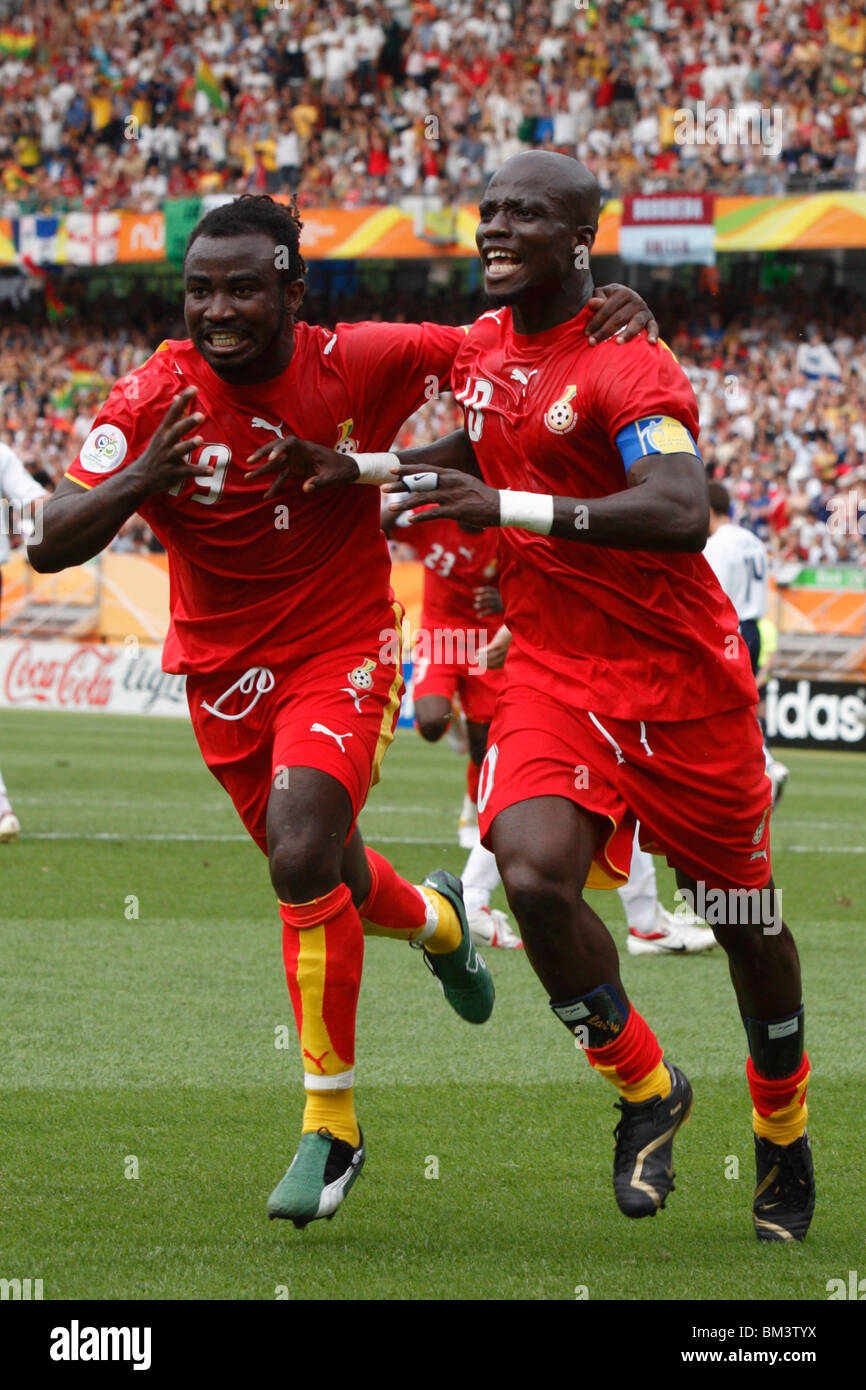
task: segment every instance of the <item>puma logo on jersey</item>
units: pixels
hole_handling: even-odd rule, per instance
[[[368,698],[368,695],[362,695],[356,690],[350,687],[345,687],[340,689],[340,693],[347,693],[353,701],[357,713],[361,714],[361,702],[364,698]]]
[[[309,730],[312,732],[320,732],[334,739],[340,746],[341,752],[345,753],[346,751],[343,743],[343,739],[353,736],[351,732],[347,732],[341,735],[336,733],[320,723],[314,723]]]
[[[251,423],[251,427],[265,429],[274,432],[277,437],[283,439],[282,422],[278,422],[278,424],[274,425],[259,417],[252,417]]]
[[[526,396],[526,390],[532,377],[538,373],[538,369],[534,369],[527,374],[524,373],[519,369],[514,368],[511,373],[511,379],[522,383],[524,389],[522,394]]]

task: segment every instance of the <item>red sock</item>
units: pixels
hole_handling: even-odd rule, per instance
[[[371,887],[369,895],[359,909],[360,918],[392,933],[405,932],[407,939],[411,939],[427,922],[427,907],[423,896],[414,886],[397,874],[391,863],[373,849],[366,848],[366,855],[371,874]]]
[[[632,1007],[623,1029],[615,1040],[601,1047],[584,1049],[591,1065],[616,1086],[624,1098],[632,1102],[641,1102],[657,1095],[664,1096],[670,1093],[670,1074],[664,1065],[662,1049],[655,1035],[641,1015]]]
[[[467,765],[466,780],[467,793],[473,802],[477,804],[480,773],[480,766],[477,765],[470,759]]]
[[[302,1049],[305,1071],[315,1076],[332,1075],[351,1069],[354,1063],[356,1010],[362,970],[364,944],[362,926],[347,885],[342,884],[321,898],[305,904],[279,904],[283,925],[283,951],[287,980]]]
[[[792,1143],[801,1136],[806,1127],[808,1112],[806,1101],[806,1091],[810,1073],[809,1057],[804,1053],[800,1066],[790,1077],[775,1079],[766,1078],[758,1073],[751,1058],[747,1062],[747,1077],[753,1104],[753,1126],[757,1134],[781,1145]]]

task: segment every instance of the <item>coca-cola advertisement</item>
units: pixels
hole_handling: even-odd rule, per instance
[[[162,669],[162,647],[147,646],[130,637],[125,645],[91,644],[46,640],[8,638],[0,640],[0,708],[38,708],[187,717],[184,676],[166,674]]]

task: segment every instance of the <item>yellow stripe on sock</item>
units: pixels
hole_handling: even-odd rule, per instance
[[[626,1083],[621,1080],[615,1067],[596,1064],[594,1068],[616,1087],[624,1099],[631,1103],[639,1103],[655,1097],[664,1098],[670,1093],[672,1084],[670,1074],[662,1059],[643,1080],[633,1083]]]
[[[345,1071],[351,1063],[339,1055],[334,1046],[323,1017],[326,970],[326,927],[322,925],[302,929],[299,933],[299,952],[297,966],[297,981],[302,1003],[302,1023],[300,1041],[304,1071],[316,1076],[334,1075]]]
[[[362,918],[362,925],[365,936],[375,936],[393,939],[411,941],[416,937],[421,929],[417,926],[401,928],[385,927]]]
[[[302,1132],[316,1132],[323,1127],[337,1138],[344,1140],[356,1148],[359,1142],[360,1133],[355,1114],[353,1087],[337,1090],[307,1092],[302,1127]]]
[[[756,1134],[778,1145],[784,1146],[800,1138],[806,1129],[808,1114],[808,1106],[800,1101],[808,1083],[808,1075],[797,1088],[797,1093],[790,1103],[769,1116],[762,1116],[753,1107],[753,1127]]]

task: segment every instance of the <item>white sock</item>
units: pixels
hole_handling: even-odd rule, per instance
[[[0,816],[12,812],[11,804],[8,798],[6,787],[2,775],[0,771]]]
[[[479,843],[472,848],[462,875],[464,898],[467,913],[471,913],[485,907],[489,907],[490,896],[500,882],[495,856]]]
[[[657,901],[657,893],[655,869],[653,858],[650,854],[640,849],[638,841],[639,827],[637,827],[633,846],[630,876],[626,884],[618,889],[619,895],[626,913],[628,926],[642,932],[652,931]]]

